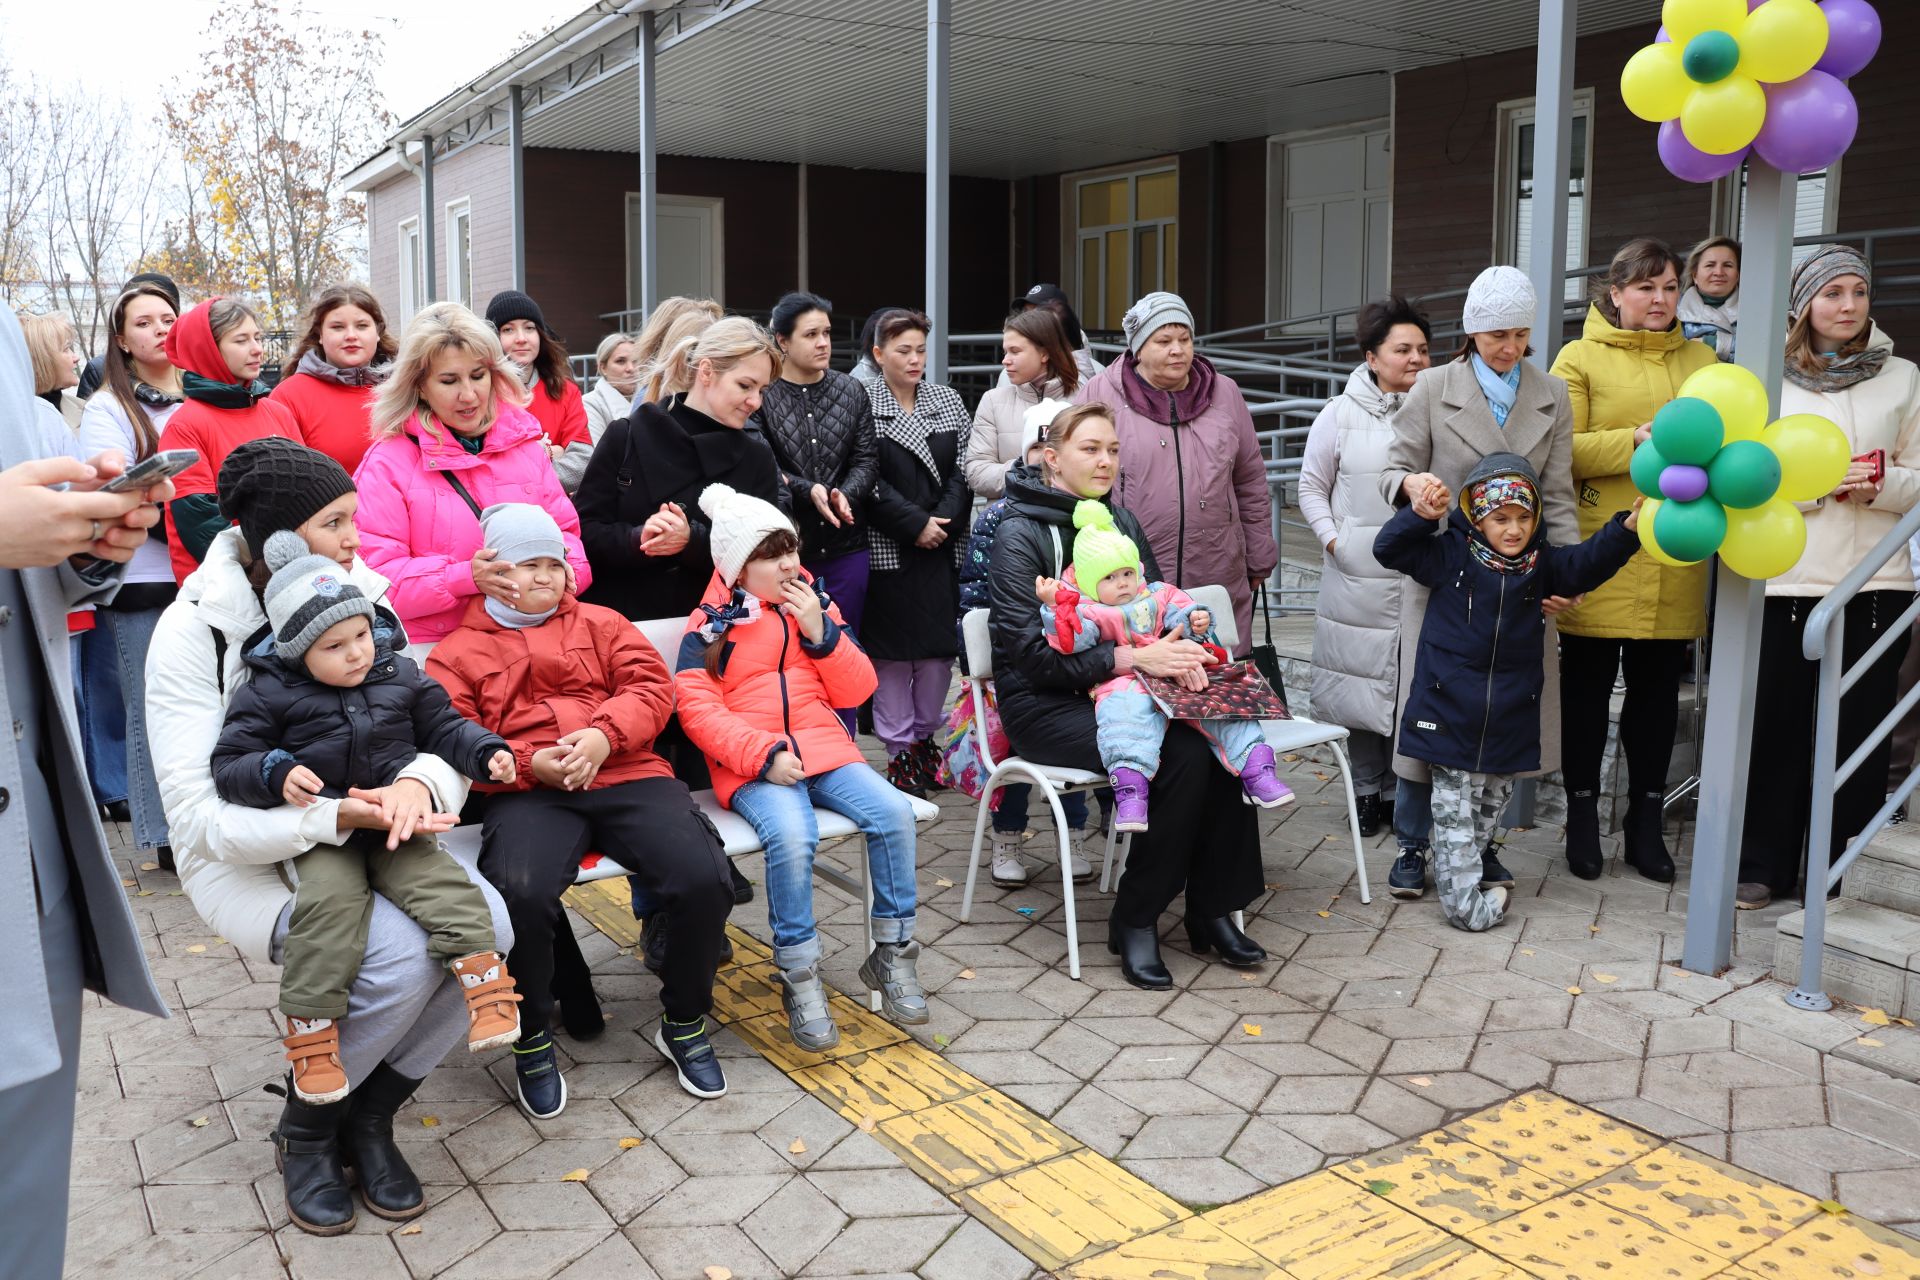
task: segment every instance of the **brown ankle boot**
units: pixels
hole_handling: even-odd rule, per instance
[[[299,1019],[288,1017],[289,1033],[283,1041],[287,1051],[286,1056],[292,1065],[292,1085],[300,1101],[315,1106],[335,1103],[347,1097],[350,1088],[339,1055],[339,1024],[337,1019]],[[302,1031],[301,1023],[325,1023],[319,1027]]]
[[[472,1053],[511,1044],[519,1039],[520,1021],[516,1005],[524,998],[516,992],[514,980],[507,971],[505,959],[494,952],[480,952],[453,961],[451,967],[462,987],[470,1019],[468,1048]]]

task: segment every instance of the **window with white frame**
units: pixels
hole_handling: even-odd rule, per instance
[[[1178,170],[1169,164],[1135,171],[1070,177],[1068,186],[1075,217],[1076,236],[1074,308],[1089,329],[1117,331],[1131,302],[1150,291],[1177,289],[1178,211]]]
[[[399,309],[402,320],[410,318],[424,305],[426,298],[423,275],[423,257],[419,218],[413,217],[401,221],[397,226]]]
[[[450,298],[471,309],[474,304],[470,244],[471,215],[470,202],[465,199],[446,205],[446,219],[448,254],[448,281]]]
[[[1534,99],[1529,98],[1500,104],[1496,154],[1496,261],[1528,268],[1534,221],[1534,155],[1536,120]],[[1592,187],[1592,131],[1594,116],[1594,93],[1589,89],[1574,94],[1568,185],[1567,245],[1566,270],[1573,271],[1588,265],[1589,258],[1587,200]],[[1576,301],[1585,296],[1586,282],[1578,277],[1566,281],[1565,300]]]

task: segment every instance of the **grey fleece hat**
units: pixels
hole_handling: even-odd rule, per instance
[[[1169,324],[1182,324],[1191,332],[1194,328],[1194,320],[1190,309],[1181,297],[1171,292],[1155,291],[1142,296],[1123,316],[1122,328],[1130,352],[1137,356],[1139,351],[1157,330]],[[1070,335],[1075,341],[1079,335]]]
[[[296,663],[322,634],[336,624],[358,615],[366,618],[371,626],[375,613],[373,603],[348,581],[346,571],[337,562],[313,553],[299,534],[284,529],[268,536],[264,549],[266,561],[273,572],[264,594],[265,607],[274,634],[276,651],[283,660]]]
[[[562,532],[553,517],[538,505],[525,503],[506,503],[490,506],[481,513],[481,525],[484,545],[495,550],[499,561],[513,563],[546,557],[566,563],[566,549]]]
[[[1850,274],[1861,276],[1871,289],[1872,271],[1864,257],[1852,247],[1839,244],[1829,244],[1816,247],[1792,272],[1789,290],[1789,315],[1796,319],[1830,282],[1842,276]]]

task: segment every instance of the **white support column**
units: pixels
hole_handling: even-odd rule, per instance
[[[421,208],[420,217],[423,263],[423,305],[438,299],[440,292],[437,279],[436,248],[436,231],[438,215],[435,203],[433,179],[434,141],[432,134],[422,134],[423,152],[420,167]]]
[[[1714,975],[1729,965],[1757,683],[1764,583],[1742,578],[1717,561],[1716,596],[1711,668],[1683,958],[1686,969]],[[1779,173],[1756,158],[1748,162],[1748,196],[1740,282],[1744,317],[1737,361],[1757,375],[1768,390],[1771,416],[1777,417],[1783,376],[1788,291],[1791,272],[1797,175]]]
[[[658,248],[657,242],[656,65],[656,35],[655,14],[649,10],[640,15],[639,44],[637,65],[639,196],[637,247],[640,296],[636,302],[645,315],[650,315],[659,299]],[[630,328],[639,329],[639,323],[630,321]]]
[[[524,292],[527,288],[525,195],[525,179],[522,86],[516,84],[509,86],[508,115],[509,163],[512,237],[511,270],[511,287]]]
[[[925,377],[928,382],[945,383],[948,369],[949,201],[949,132],[951,0],[927,0],[927,85],[925,307],[933,329],[928,336],[928,356]]]
[[[1535,105],[1530,259],[1522,265],[1535,285],[1537,304],[1532,340],[1534,362],[1542,369],[1549,368],[1562,342],[1568,231],[1568,191],[1572,136],[1572,108],[1577,0],[1540,0]]]

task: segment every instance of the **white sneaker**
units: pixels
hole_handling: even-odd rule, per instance
[[[1486,887],[1483,891],[1492,902],[1496,911],[1496,922],[1505,916],[1510,897],[1510,889],[1505,886]]]
[[[1020,855],[1023,833],[994,834],[992,847],[991,880],[999,888],[1021,888],[1027,886],[1029,875],[1027,868]]]

